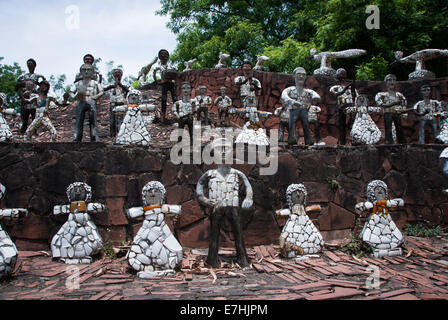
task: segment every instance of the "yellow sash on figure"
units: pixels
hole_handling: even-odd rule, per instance
[[[148,206],[144,207],[144,211],[146,211],[144,212],[152,210],[156,208],[161,208],[161,205],[151,205],[153,206]]]

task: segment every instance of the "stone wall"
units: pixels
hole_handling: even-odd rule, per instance
[[[182,204],[182,213],[176,225],[169,223],[182,245],[190,247],[208,247],[208,222],[194,195],[197,181],[204,171],[211,167],[204,165],[173,165],[169,160],[169,149],[151,150],[136,147],[130,148],[100,143],[88,143],[22,144],[0,144],[0,180],[7,188],[6,198],[2,201],[2,208],[22,207],[30,209],[30,216],[17,223],[1,223],[15,240],[20,250],[49,249],[49,241],[66,220],[66,216],[52,216],[53,205],[67,204],[66,189],[71,182],[84,181],[93,187],[93,200],[107,205],[109,211],[91,216],[105,239],[118,244],[122,241],[130,241],[142,222],[128,220],[125,214],[125,208],[141,205],[141,189],[150,180],[160,180],[167,188],[167,203]],[[390,187],[389,197],[404,197],[405,208],[393,212],[392,216],[401,229],[407,222],[426,221],[432,224],[448,224],[448,199],[441,194],[441,190],[448,187],[448,182],[442,174],[438,157],[444,146],[434,145],[380,146],[366,147],[322,147],[310,149],[297,147],[280,152],[278,171],[274,176],[259,176],[259,165],[234,165],[248,176],[254,190],[254,210],[242,213],[247,245],[277,243],[283,221],[277,220],[273,210],[286,206],[285,189],[291,183],[303,182],[308,189],[308,204],[321,204],[323,211],[310,216],[327,239],[345,236],[358,224],[363,222],[354,213],[354,204],[365,199],[365,184],[374,179],[383,179]],[[230,245],[230,233],[223,232],[223,244]],[[335,180],[341,189],[331,190],[329,180]]]
[[[206,85],[208,89],[207,94],[212,96],[213,101],[219,94],[220,87],[225,86],[229,89],[227,93],[233,100],[235,106],[240,107],[240,103],[238,87],[234,85],[234,79],[242,74],[241,69],[234,69],[225,68],[221,69],[209,69],[193,70],[182,73],[178,85],[178,92],[180,92],[180,85],[183,80],[191,83],[193,88],[197,88],[201,84]],[[322,112],[319,119],[321,127],[321,136],[328,145],[336,145],[338,136],[336,100],[329,92],[329,88],[337,83],[336,79],[318,79],[310,76],[306,82],[306,87],[315,90],[322,98]],[[278,73],[254,71],[254,75],[262,84],[262,89],[259,93],[259,110],[272,111],[281,106],[280,97],[283,90],[287,87],[294,85],[294,80],[292,75]],[[433,99],[448,101],[448,77],[434,80],[416,81],[397,81],[397,90],[403,93],[408,101],[408,107],[412,107],[417,101],[421,100],[420,89],[421,85],[425,83],[430,84],[433,89],[432,94]],[[374,105],[374,98],[377,93],[385,90],[384,82],[372,81],[357,81],[357,88],[359,93],[368,95],[371,104]],[[418,142],[418,118],[411,112],[407,120],[403,121],[404,129],[409,143]],[[274,117],[263,122],[266,128],[278,128],[278,118]],[[382,115],[373,114],[372,117],[380,129],[384,132],[384,124]],[[199,94],[198,90],[193,89],[194,96]],[[243,122],[235,117],[235,121],[240,124]],[[428,135],[429,142],[434,138]]]

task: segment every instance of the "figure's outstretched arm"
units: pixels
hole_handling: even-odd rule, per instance
[[[289,209],[280,209],[275,211],[277,216],[280,217],[286,217],[291,215],[291,210]]]
[[[122,105],[120,106],[114,107],[112,111],[115,113],[123,114],[127,112],[128,108],[126,105]]]
[[[162,208],[162,213],[166,214],[167,215],[179,215],[181,212],[181,205],[173,205],[163,204],[161,210]]]
[[[13,209],[0,209],[0,219],[11,220],[15,220],[28,215],[28,211],[27,209],[19,208],[15,208]]]
[[[317,212],[321,212],[322,209],[320,205],[312,205],[305,208],[306,213]]]
[[[390,208],[395,207],[402,207],[404,206],[404,202],[403,199],[399,198],[395,198],[397,199],[388,200],[387,199],[386,206]]]
[[[238,174],[239,176],[242,180],[246,190],[246,197],[242,204],[242,208],[248,209],[248,208],[252,207],[253,203],[253,190],[248,179],[243,173],[238,171]]]
[[[90,98],[93,100],[96,100],[101,97],[104,93],[102,86],[100,83],[96,83],[98,93]]]
[[[106,210],[106,206],[104,204],[98,203],[88,203],[87,207],[87,211],[90,213],[100,213],[105,211]]]
[[[148,113],[152,111],[155,111],[155,106],[151,104],[141,104],[143,105],[139,105],[138,109],[143,113]]]
[[[132,207],[134,208],[129,208],[126,212],[129,218],[134,219],[143,216],[145,212],[143,207]]]
[[[53,213],[54,215],[67,214],[70,212],[70,205],[56,205],[55,207],[54,205]]]
[[[355,207],[355,212],[359,214],[361,214],[365,211],[368,211],[372,209],[374,205],[371,202],[367,201],[368,202],[364,202],[358,203]]]

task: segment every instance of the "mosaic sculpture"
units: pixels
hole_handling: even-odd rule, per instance
[[[222,223],[225,218],[230,219],[233,231],[237,256],[237,262],[242,267],[248,267],[250,263],[244,244],[243,233],[240,219],[239,198],[239,183],[241,180],[245,188],[245,198],[242,203],[241,208],[246,209],[252,208],[253,202],[253,191],[248,179],[241,171],[232,168],[224,164],[229,150],[232,150],[233,143],[223,138],[215,140],[212,144],[212,148],[215,154],[215,158],[221,156],[220,162],[216,170],[209,170],[202,175],[199,180],[196,189],[196,193],[199,202],[207,208],[205,211],[209,213],[210,225],[210,240],[207,261],[208,265],[214,268],[219,267],[218,255],[220,232]],[[205,186],[208,190],[208,196],[204,192]]]
[[[351,107],[347,108],[347,114],[355,114],[355,118],[352,129],[350,132],[350,138],[352,145],[370,145],[375,144],[379,142],[381,138],[381,132],[375,123],[372,119],[369,113],[381,113],[382,109],[379,107],[372,107],[368,106],[368,97],[365,95],[358,95],[355,101],[355,107]]]
[[[2,229],[0,224],[0,280],[10,276],[16,264],[18,255],[18,251],[15,245],[10,238],[7,232]],[[0,209],[0,220],[16,220],[20,218],[28,215],[28,210],[19,208],[17,209]],[[5,186],[0,183],[0,200],[4,198],[6,190]]]
[[[289,120],[290,110],[287,105],[282,104],[282,106],[276,109],[274,113],[274,115],[279,117],[279,142],[284,142],[284,135],[285,129],[287,132],[289,125]]]
[[[423,98],[423,100],[417,102],[414,106],[414,111],[419,118],[419,144],[425,144],[425,128],[426,124],[429,124],[434,138],[437,136],[437,125],[436,116],[441,110],[441,105],[439,101],[430,99],[431,95],[431,89],[429,85],[423,85],[420,90]]]
[[[444,56],[448,56],[448,50],[432,49],[424,49],[426,50],[421,50],[414,53],[406,57],[403,57],[403,52],[399,51],[395,52],[396,60],[402,63],[411,63],[411,64],[415,63],[416,67],[415,66],[415,71],[409,74],[409,80],[434,79],[436,75],[430,71],[425,69],[425,61],[431,60],[440,57]]]
[[[128,104],[124,106],[118,106],[113,109],[113,112],[120,114],[125,114],[122,124],[116,138],[116,144],[147,146],[151,143],[151,137],[146,127],[146,124],[143,117],[143,113],[147,113],[155,110],[155,106],[148,104],[141,104],[142,95],[140,91],[132,89],[128,92],[127,99]]]
[[[200,121],[204,120],[205,127],[209,125],[208,110],[212,103],[212,98],[206,95],[207,90],[206,86],[202,85],[198,87],[199,91],[199,95],[195,97],[195,101],[197,116],[197,120]]]
[[[389,210],[396,207],[404,207],[403,199],[398,198],[391,200],[387,200],[388,194],[388,186],[382,181],[376,180],[371,182],[367,186],[367,201],[356,205],[355,209],[358,214],[366,211],[371,213],[360,234],[360,238],[370,246],[373,250],[373,257],[378,258],[386,256],[394,256],[403,254],[400,246],[404,243],[404,238],[402,234],[395,224],[390,215]]]
[[[305,141],[305,145],[312,145],[313,143],[309,127],[308,116],[308,110],[312,103],[313,102],[320,102],[320,96],[313,90],[304,88],[306,77],[306,72],[304,68],[298,67],[293,72],[296,85],[284,89],[281,96],[282,104],[289,107],[290,111],[288,133],[288,143],[291,145],[297,144],[296,131],[296,124],[299,119],[301,121],[304,133]]]
[[[269,57],[262,55],[261,55],[257,57],[257,62],[254,68],[254,70],[261,71],[265,71],[264,63],[267,61],[269,61]]]
[[[7,98],[5,94],[4,93],[0,93],[0,142],[6,142],[13,141],[13,135],[11,131],[8,123],[6,119],[5,118],[6,115],[12,115],[12,116],[16,115],[16,111],[12,108],[8,108],[7,103]]]
[[[435,115],[440,118],[440,121],[439,125],[440,129],[439,133],[436,138],[437,141],[442,143],[444,144],[448,144],[448,104],[442,100],[441,105],[441,112],[439,112]]]
[[[324,243],[323,237],[306,214],[315,211],[320,211],[321,209],[319,205],[315,206],[306,207],[307,190],[303,184],[291,184],[286,191],[286,197],[289,208],[276,211],[277,216],[281,217],[285,215],[289,217],[280,235],[280,247],[282,256],[286,258],[295,258],[299,256],[315,254],[320,252],[322,250]]]
[[[196,58],[193,59],[188,61],[184,63],[185,67],[186,68],[182,71],[186,72],[184,71],[188,71],[192,70],[192,66],[194,63],[198,61],[198,59]]]
[[[217,105],[218,109],[218,117],[219,125],[222,126],[229,126],[229,120],[228,113],[229,109],[232,105],[232,99],[226,95],[227,88],[225,87],[221,87],[220,90],[220,95],[215,99],[214,104]]]
[[[193,137],[193,116],[196,110],[196,100],[191,98],[191,86],[189,82],[183,82],[181,85],[181,91],[182,95],[181,100],[177,101],[173,104],[173,113],[177,119],[178,123],[178,128],[183,130],[186,124],[187,125],[190,138],[190,142],[192,145]],[[177,142],[179,142],[183,139],[180,135]]]
[[[104,88],[104,92],[110,91],[110,100],[109,119],[110,137],[116,137],[118,130],[124,118],[120,115],[116,114],[113,110],[115,107],[124,105],[128,104],[126,98],[129,91],[129,88],[125,85],[121,83],[123,75],[123,71],[120,69],[113,69],[112,73],[114,80],[114,84]]]
[[[308,119],[309,125],[311,128],[311,124],[314,128],[314,137],[315,145],[325,145],[325,143],[321,141],[320,131],[319,122],[319,115],[322,110],[319,106],[315,105],[311,105],[308,110]]]
[[[180,215],[181,210],[181,206],[164,204],[165,195],[166,191],[163,185],[157,181],[151,181],[142,189],[142,195],[144,207],[139,207],[131,208],[126,212],[131,219],[144,216],[144,221],[142,226],[134,238],[132,245],[126,257],[132,268],[137,271],[140,278],[151,278],[157,276],[164,276],[174,274],[174,268],[180,264],[182,260],[182,248],[165,221],[165,215],[170,214]]]
[[[230,58],[230,56],[231,55],[220,52],[219,56],[219,60],[215,68],[227,68],[227,62]]]
[[[70,202],[70,205],[61,205],[55,206],[53,211],[54,215],[68,214],[68,219],[52,239],[51,244],[52,255],[54,259],[57,259],[68,264],[86,264],[91,263],[92,257],[100,252],[103,246],[103,242],[94,223],[90,218],[90,214],[100,213],[106,210],[105,206],[100,203],[89,203],[92,195],[92,191],[90,186],[81,182],[74,182],[67,189],[67,196]]]
[[[320,68],[313,71],[315,76],[319,76],[336,77],[336,71],[332,68],[331,64],[332,60],[336,59],[345,58],[353,58],[361,56],[367,53],[365,50],[359,49],[350,49],[342,51],[334,52],[325,52],[317,53],[317,50],[314,48],[310,50],[311,56],[317,61],[321,64]]]

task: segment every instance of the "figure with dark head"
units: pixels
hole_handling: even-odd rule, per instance
[[[123,75],[123,70],[119,69],[113,69],[112,73],[115,83],[105,88],[104,87],[104,92],[110,91],[110,115],[109,119],[110,127],[110,136],[114,138],[117,134],[123,120],[122,115],[114,113],[113,109],[118,106],[126,105],[127,103],[126,98],[129,91],[129,87],[125,85],[121,82]]]
[[[195,112],[197,108],[195,99],[191,99],[191,86],[189,82],[183,82],[181,85],[181,93],[182,95],[181,100],[177,101],[173,104],[173,110],[172,108],[173,113],[177,119],[178,123],[178,128],[182,131],[186,125],[188,128],[190,139],[190,144],[192,144],[193,138],[193,117]],[[179,143],[182,139],[180,135],[178,139]]]
[[[439,101],[431,99],[431,87],[428,85],[423,85],[420,90],[423,100],[418,101],[414,106],[414,111],[419,118],[419,144],[425,144],[425,128],[426,124],[429,124],[432,130],[433,138],[437,137],[437,129],[436,114],[441,111],[441,105]]]
[[[86,54],[83,58],[83,63],[85,64],[94,65],[95,59],[93,55],[91,54]],[[94,75],[93,80],[98,81],[101,85],[103,77],[101,73],[99,73],[95,68],[94,73]],[[81,73],[78,73],[75,78],[75,83],[83,79]]]

